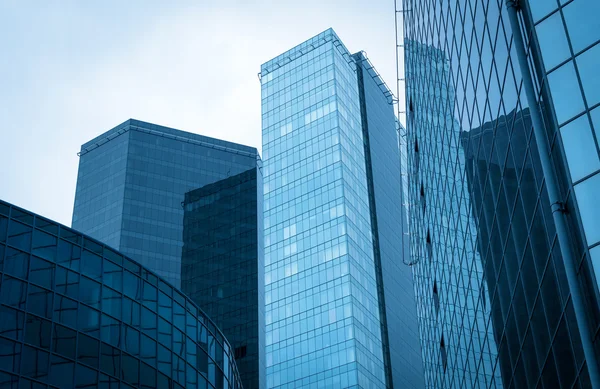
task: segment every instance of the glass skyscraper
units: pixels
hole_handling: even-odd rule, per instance
[[[262,65],[261,70],[263,139],[264,216],[267,388],[353,387],[360,388],[423,387],[423,383],[411,270],[402,264],[403,239],[395,223],[402,220],[400,159],[396,123],[392,105],[393,97],[363,52],[351,55],[333,31],[329,29]]]
[[[151,271],[99,241],[0,200],[0,387],[8,389],[83,388],[113,389],[118,388],[170,388],[237,389],[242,387],[235,361],[234,351],[219,329],[191,300]]]
[[[262,210],[262,172],[256,167],[187,193],[184,202],[184,216],[182,270],[182,292],[191,298],[223,331],[233,348],[244,389],[265,388],[264,302],[264,280]]]
[[[184,211],[182,203],[187,192],[256,167],[258,154],[254,148],[131,119],[84,144],[81,149],[72,227],[101,241],[135,259],[179,288],[181,284],[181,260],[183,241],[183,223]]]
[[[411,254],[416,285],[420,330],[427,388],[495,387],[518,388],[597,388],[600,318],[595,250],[600,240],[596,235],[598,217],[595,180],[600,169],[596,132],[600,127],[593,114],[600,102],[598,93],[600,56],[599,2],[590,0],[468,1],[405,0],[403,6],[406,85]]]

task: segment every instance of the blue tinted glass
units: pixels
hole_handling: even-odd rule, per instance
[[[578,81],[572,61],[570,61],[548,75],[548,80],[557,117],[559,123],[562,123],[573,117],[583,111],[584,107]]]
[[[600,76],[598,70],[598,65],[600,62],[600,45],[597,45],[577,57],[576,60],[588,106],[592,106],[600,102]]]
[[[570,172],[571,172],[572,180],[576,181],[592,173],[600,168],[600,162],[587,115],[583,116],[566,125],[561,128],[561,134]]]
[[[122,309],[121,305],[123,298],[121,294],[103,285],[102,300],[102,310],[107,313],[119,319],[121,318],[121,313]]]
[[[23,309],[25,308],[26,299],[27,291],[27,284],[23,281],[11,277],[5,276],[1,286],[0,295],[0,302],[12,306]]]
[[[113,376],[119,376],[120,366],[120,353],[119,349],[110,346],[105,344],[101,344],[100,359],[100,370],[104,372]]]
[[[72,359],[76,359],[76,337],[77,333],[75,331],[60,325],[55,324],[52,333],[53,338],[52,347],[52,351],[59,354]]]
[[[75,328],[77,327],[77,311],[78,307],[76,301],[66,298],[56,294],[54,301],[54,313],[53,317],[54,321],[57,321],[68,326]]]
[[[51,355],[50,364],[49,383],[56,386],[60,388],[66,388],[73,387],[73,381],[75,373],[75,363],[64,358],[60,357],[56,355]]]
[[[19,278],[26,279],[28,274],[29,258],[29,254],[7,247],[5,255],[4,264],[3,269],[6,274],[9,274]]]
[[[97,374],[98,376],[98,372],[85,366],[77,363],[76,367],[76,371],[75,380],[76,384],[75,388],[81,388],[81,389],[94,387],[98,381]]]
[[[34,229],[34,232],[32,244],[32,254],[51,261],[56,261],[57,243],[57,238],[50,234],[41,231],[37,229]]]
[[[44,382],[47,378],[49,367],[49,353],[34,348],[26,345],[22,349],[21,368],[21,374],[25,376],[38,379]]]
[[[140,333],[135,329],[128,326],[124,325],[122,326],[123,334],[123,349],[129,353],[133,355],[139,355],[140,351]]]
[[[100,342],[93,338],[82,334],[78,334],[77,357],[79,362],[81,362],[98,369],[99,359],[99,350]]]
[[[81,272],[86,275],[95,280],[101,280],[102,274],[102,261],[101,257],[87,250],[83,250],[81,262]]]
[[[30,251],[31,242],[32,228],[24,224],[11,220],[9,224],[7,243],[12,246],[24,251]]]
[[[27,307],[29,311],[43,317],[48,318],[52,318],[53,307],[52,305],[53,297],[53,293],[50,291],[33,285],[29,285]]]
[[[90,308],[82,304],[79,305],[78,320],[78,329],[83,332],[91,335],[99,338],[100,322],[100,312],[92,308]]]
[[[588,245],[592,245],[599,241],[600,241],[600,207],[597,206],[597,194],[600,193],[600,174],[596,174],[575,186],[575,192],[585,233]]]
[[[9,307],[0,305],[0,335],[10,338],[18,340],[22,339],[23,332],[24,326],[24,320],[25,316],[23,312],[17,310]]]
[[[56,281],[56,286],[55,290],[59,293],[64,294],[74,299],[78,299],[79,278],[79,274],[62,267],[58,265],[55,273]]]
[[[24,337],[25,342],[40,348],[49,349],[50,347],[52,323],[50,321],[28,314],[27,317],[25,330]]]
[[[82,276],[80,280],[80,301],[95,308],[100,308],[101,283],[100,284],[84,276]]]
[[[140,278],[133,274],[127,271],[124,271],[123,286],[123,291],[125,295],[133,299],[138,301],[141,299],[140,286],[140,282],[141,282]]]
[[[563,8],[563,12],[569,33],[574,52],[578,52],[600,39],[600,18],[597,17],[600,15],[600,2],[596,0],[575,0]]]
[[[104,266],[103,273],[103,282],[110,287],[119,291],[122,291],[122,275],[123,271],[121,267],[109,261],[105,261],[103,265]]]
[[[141,359],[145,362],[149,364],[154,367],[156,367],[157,345],[156,341],[142,334],[141,337]]]
[[[38,258],[33,255],[30,260],[30,266],[29,281],[42,286],[49,289],[53,288],[54,282],[54,263],[49,262]]]
[[[536,30],[546,69],[549,70],[553,68],[571,56],[570,51],[562,21],[561,14],[557,12],[536,26]]]
[[[120,322],[113,318],[103,314],[102,316],[101,333],[101,340],[113,346],[118,347],[120,346],[120,337],[121,331],[120,326]]]

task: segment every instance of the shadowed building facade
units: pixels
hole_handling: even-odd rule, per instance
[[[245,389],[264,388],[264,271],[262,239],[262,173],[257,167],[186,193],[183,205],[184,209],[182,270],[182,291],[199,305],[225,333],[232,346]]]

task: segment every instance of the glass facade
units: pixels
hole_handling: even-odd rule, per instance
[[[421,338],[427,387],[588,388],[591,384],[545,182],[537,142],[548,142],[552,151],[550,157],[566,213],[571,252],[575,254],[578,279],[584,290],[587,318],[592,325],[595,349],[600,351],[597,339],[600,326],[596,284],[593,273],[594,237],[594,176],[600,168],[594,129],[594,85],[597,76],[587,70],[600,35],[595,18],[596,1],[579,0],[568,1],[542,0],[519,1],[519,32],[527,42],[527,53],[517,53],[505,1],[461,1],[405,0],[404,15],[409,193],[411,208],[411,252],[416,285]],[[529,107],[517,56],[528,54],[529,76],[534,78],[538,104]],[[541,111],[546,139],[538,139],[533,135],[532,110]]]
[[[254,168],[185,194],[182,269],[182,292],[191,298],[216,324],[223,332],[232,346],[244,389],[265,388],[264,346],[264,280],[262,212],[262,174],[259,168]]]
[[[97,239],[133,258],[179,288],[181,283],[181,260],[183,241],[183,209],[181,205],[187,192],[255,167],[258,155],[255,148],[215,139],[131,119],[83,145],[79,154],[80,160],[73,216],[72,227]]]
[[[395,256],[401,249],[395,232],[388,230],[390,219],[384,212],[400,213],[400,182],[398,151],[381,142],[389,142],[397,148],[398,142],[390,93],[362,54],[351,55],[333,31],[329,29],[262,65],[261,69],[264,181],[264,219],[267,388],[351,387],[362,388],[383,388],[392,386],[391,377],[399,373],[407,374],[398,387],[419,387],[420,372],[419,349],[414,325],[407,324],[404,339],[400,328],[388,329],[390,323],[401,323],[416,315],[409,269],[401,269]],[[396,307],[400,311],[388,313],[385,307]],[[395,274],[394,283],[384,283]],[[387,160],[392,165],[381,170]],[[383,269],[397,273],[382,274]]]
[[[0,201],[0,388],[212,388],[242,388],[234,357],[234,351],[216,326],[192,301],[155,274],[105,245],[76,231],[4,202]]]

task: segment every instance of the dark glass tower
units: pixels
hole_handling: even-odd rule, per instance
[[[262,174],[259,168],[253,168],[241,173],[186,193],[184,203],[183,253],[182,258],[182,291],[199,305],[225,333],[232,346],[245,389],[264,388],[264,265],[262,251]]]
[[[242,389],[234,357],[234,351],[218,328],[191,300],[154,273],[106,245],[74,230],[4,202],[0,201],[0,388],[97,388],[101,389],[166,388],[219,388]]]
[[[264,184],[266,339],[267,388],[347,387],[352,388],[423,388],[423,379],[411,269],[402,264],[403,236],[395,224],[402,219],[400,158],[392,95],[364,53],[350,54],[333,30],[329,29],[267,62],[261,66]]]
[[[597,387],[600,322],[594,251],[599,242],[595,181],[600,170],[596,132],[600,127],[595,120],[600,98],[597,93],[599,54],[600,33],[597,16],[600,3],[586,0],[464,1],[405,0],[404,4],[407,128],[411,215],[411,255],[414,266],[427,387],[467,387],[546,388]]]
[[[138,261],[180,288],[184,211],[181,205],[187,192],[256,167],[258,152],[254,148],[131,119],[81,146],[81,150],[72,226],[78,230],[106,243]]]

